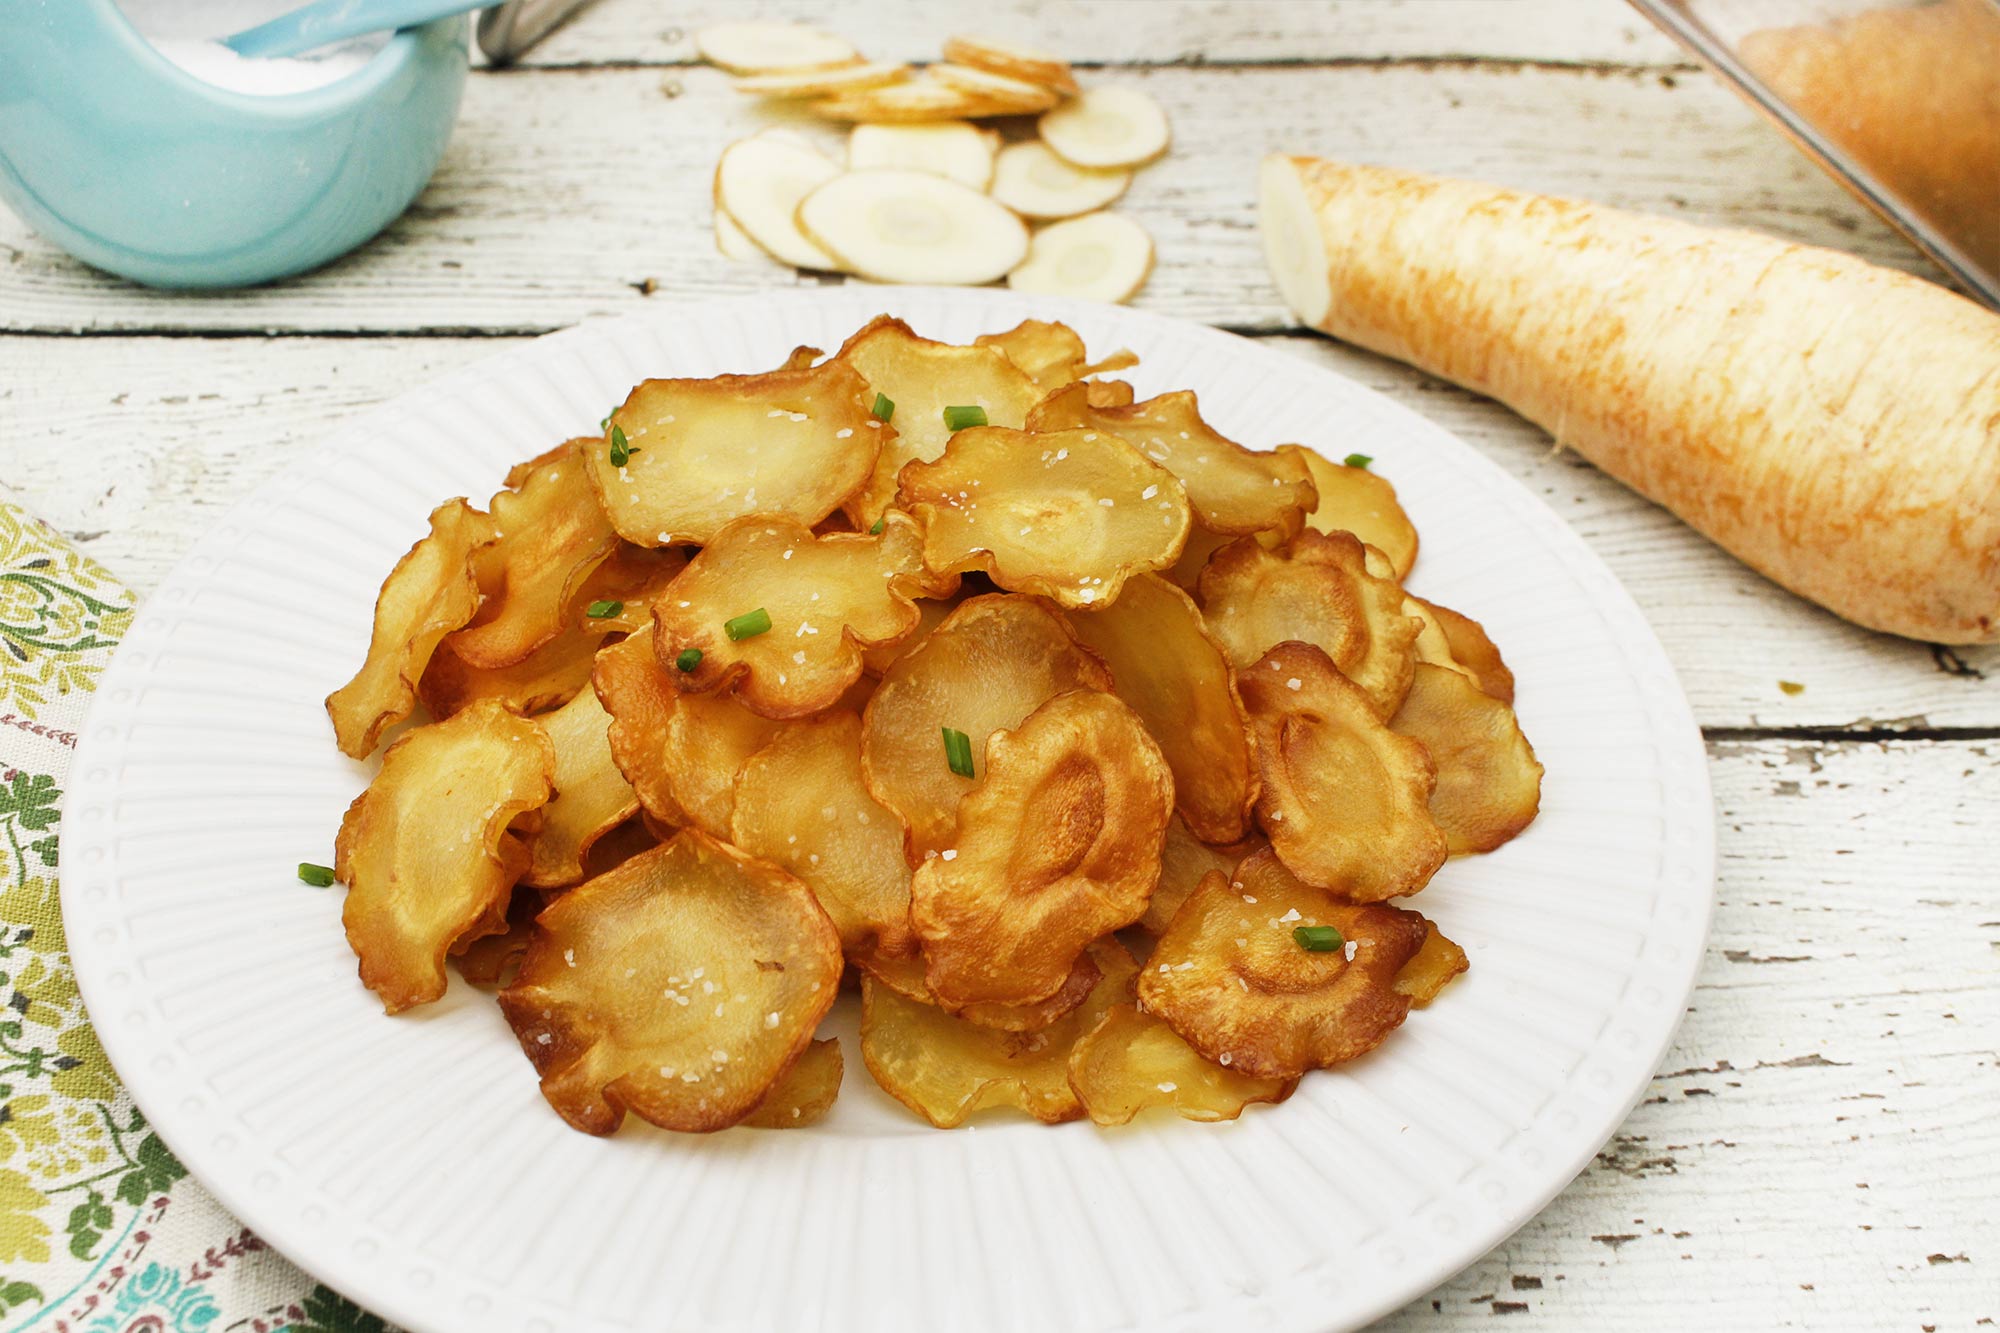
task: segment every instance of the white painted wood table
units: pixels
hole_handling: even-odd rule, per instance
[[[1351,3],[987,1],[976,20],[923,0],[841,5],[739,0],[727,9],[818,18],[890,58],[926,59],[961,24],[1037,39],[1158,97],[1176,123],[1174,155],[1140,177],[1124,206],[1158,238],[1159,264],[1138,305],[1231,328],[1381,389],[1458,432],[1544,496],[1612,564],[1665,640],[1707,735],[1721,823],[1720,904],[1698,994],[1650,1094],[1595,1162],[1543,1215],[1471,1269],[1388,1321],[1396,1329],[1511,1321],[1554,1328],[1970,1328],[2000,1321],[2000,988],[2000,650],[1949,653],[1862,632],[1780,592],[1488,401],[1293,328],[1265,277],[1254,228],[1252,185],[1257,156],[1274,146],[1470,175],[1682,216],[1761,228],[1929,274],[1926,264],[1634,14],[1611,0],[1355,0]],[[308,277],[253,292],[195,297],[144,291],[84,269],[0,212],[0,479],[140,590],[150,589],[217,515],[350,413],[520,339],[665,295],[735,292],[824,279],[722,261],[709,242],[708,173],[721,146],[761,122],[717,72],[694,65],[687,30],[701,16],[650,0],[604,0],[510,72],[476,72],[444,167],[406,217],[360,253]]]

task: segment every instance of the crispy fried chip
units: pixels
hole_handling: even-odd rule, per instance
[[[515,665],[552,640],[572,621],[569,612],[577,592],[612,552],[617,541],[583,464],[582,450],[593,442],[575,439],[542,460],[523,477],[518,489],[505,489],[492,496],[491,514],[499,539],[480,553],[481,584],[489,594],[469,626],[450,635],[448,646],[468,667],[489,670]]]
[[[572,598],[567,614],[573,627],[599,635],[612,632],[631,633],[651,624],[651,605],[665,594],[687,563],[687,555],[679,549],[638,547],[621,541]]]
[[[779,515],[758,515],[730,524],[693,558],[655,609],[655,649],[683,692],[708,692],[727,687],[750,710],[774,718],[800,718],[833,706],[862,673],[864,647],[898,642],[920,623],[917,596],[947,596],[957,587],[957,577],[926,574],[920,553],[921,535],[908,515],[891,512],[880,533],[813,534],[804,523]]]
[[[945,600],[925,598],[916,602],[919,615],[918,625],[910,634],[893,643],[870,646],[863,650],[864,673],[879,678],[898,660],[919,647],[959,604],[957,599]]]
[[[976,1025],[943,1010],[900,995],[871,976],[864,976],[861,1047],[864,1063],[879,1086],[939,1129],[957,1127],[977,1111],[1000,1106],[1013,1106],[1048,1124],[1077,1119],[1084,1111],[1068,1080],[1068,1057],[1077,1039],[1096,1025],[1109,1007],[1129,999],[1136,965],[1115,938],[1093,943],[1090,954],[1102,975],[1085,1003],[1050,1027],[1030,1032],[1012,1032]]]
[[[917,648],[889,667],[864,714],[863,761],[868,787],[883,804],[901,814],[909,830],[906,854],[913,863],[952,844],[959,800],[982,773],[986,739],[996,729],[1017,727],[1032,711],[1057,694],[1079,688],[1108,690],[1113,680],[1098,658],[1080,645],[1065,620],[1045,603],[1033,598],[995,594],[967,599]],[[947,727],[967,736],[975,774],[961,777],[948,766],[943,731]]]
[[[514,984],[500,994],[501,1008],[539,1074],[544,1097],[573,1127],[595,1135],[614,1132],[628,1110],[663,1128],[706,1132],[737,1123],[762,1103],[807,1046],[837,992],[842,968],[837,935],[805,885],[784,871],[690,829],[565,894],[540,915],[537,933]]]
[[[850,337],[834,358],[852,367],[869,384],[871,406],[877,393],[891,404],[893,435],[887,434],[866,488],[846,505],[857,528],[867,529],[895,502],[900,470],[911,461],[930,461],[942,456],[953,432],[943,417],[947,407],[980,407],[991,426],[1020,427],[1040,396],[1034,382],[997,347],[962,347],[920,338],[904,322],[881,315]]]
[[[1192,527],[1182,553],[1168,577],[1184,590],[1192,594],[1198,593],[1200,575],[1215,552],[1238,539],[1229,535],[1212,533],[1197,525]]]
[[[605,512],[621,537],[644,547],[709,542],[725,525],[748,514],[787,515],[810,527],[842,505],[871,475],[884,439],[894,432],[869,414],[874,395],[850,367],[836,360],[808,369],[787,368],[761,374],[644,381],[611,416],[605,440],[592,445],[585,454]]]
[[[1419,544],[1418,533],[1399,503],[1394,488],[1385,478],[1363,466],[1348,466],[1330,461],[1317,452],[1294,445],[1284,445],[1277,452],[1296,454],[1306,467],[1317,491],[1317,506],[1307,517],[1308,526],[1324,534],[1344,530],[1387,555],[1398,580],[1407,578],[1415,562]]]
[[[1428,811],[1438,773],[1424,747],[1394,732],[1375,713],[1367,697],[1314,644],[1281,643],[1239,678],[1263,780],[1256,813],[1282,862],[1304,880],[1364,903],[1416,892],[1424,886],[1447,857],[1447,839]]]
[[[1084,381],[1086,401],[1091,408],[1118,408],[1131,406],[1135,399],[1135,391],[1130,383],[1122,380],[1093,380]]]
[[[1092,404],[1088,388],[1073,385],[1049,396],[1029,414],[1028,429],[1038,431],[1085,429],[1116,435],[1183,481],[1196,522],[1211,532],[1240,535],[1276,528],[1288,536],[1299,531],[1315,502],[1315,492],[1303,461],[1292,453],[1251,451],[1216,432],[1200,417],[1195,394],[1185,391],[1170,393],[1124,407],[1099,407]]]
[[[1123,1125],[1150,1107],[1171,1108],[1187,1119],[1206,1122],[1236,1119],[1247,1105],[1282,1101],[1295,1089],[1295,1080],[1259,1077],[1206,1060],[1164,1022],[1127,1002],[1111,1007],[1097,1025],[1076,1042],[1069,1057],[1069,1081],[1091,1119],[1099,1125]]]
[[[605,873],[642,852],[651,849],[676,831],[668,828],[663,836],[657,835],[647,822],[647,817],[642,808],[641,814],[608,831],[591,846],[584,857],[585,879],[592,878]]]
[[[1178,816],[1169,823],[1162,849],[1160,878],[1139,925],[1154,937],[1163,934],[1180,907],[1193,892],[1205,875],[1212,871],[1228,874],[1247,856],[1270,844],[1261,837],[1253,836],[1231,845],[1212,846],[1199,840]]]
[[[430,532],[399,560],[385,581],[376,602],[368,655],[354,677],[325,700],[340,751],[358,760],[371,754],[384,728],[409,716],[416,702],[416,686],[441,639],[472,620],[480,600],[474,565],[477,553],[497,538],[492,519],[460,498],[443,503],[430,515]]]
[[[1115,604],[1069,617],[1080,640],[1103,658],[1112,671],[1115,694],[1137,712],[1173,770],[1177,810],[1197,836],[1208,842],[1227,843],[1242,839],[1250,827],[1250,813],[1257,791],[1257,775],[1246,732],[1247,721],[1226,654],[1205,628],[1203,616],[1188,595],[1164,577],[1148,573],[1128,582]]]
[[[1420,663],[1408,695],[1390,725],[1398,734],[1421,741],[1435,765],[1438,781],[1429,802],[1430,815],[1445,834],[1451,854],[1493,851],[1523,831],[1538,813],[1543,768],[1521,730],[1511,706],[1483,692],[1470,676],[1445,668]]]
[[[1241,539],[1214,553],[1200,577],[1199,590],[1209,628],[1228,651],[1232,662],[1240,672],[1280,642],[1309,642],[1323,649],[1340,671],[1362,689],[1381,718],[1393,714],[1409,687],[1421,622],[1402,613],[1402,589],[1393,581],[1368,573],[1362,542],[1349,533],[1323,534],[1308,530],[1279,550],[1270,550],[1254,539]]]
[[[973,345],[997,347],[1016,366],[1032,380],[1043,395],[1078,380],[1087,361],[1086,346],[1081,336],[1068,326],[1060,323],[1029,319],[1004,332],[978,335]]]
[[[523,881],[529,885],[546,889],[576,884],[585,877],[584,860],[596,841],[639,811],[639,798],[615,765],[608,741],[609,717],[593,690],[583,689],[559,709],[535,719],[555,747],[554,796],[543,809],[543,824],[530,843],[532,861]]]
[[[1088,943],[1141,917],[1159,876],[1161,842],[1173,808],[1172,772],[1135,712],[1111,695],[1087,689],[1061,694],[1041,706],[1015,730],[994,732],[985,745],[985,777],[958,805],[956,846],[919,866],[911,885],[911,918],[927,959],[927,985],[948,1004],[1031,1004],[1057,992]]]
[[[893,957],[879,954],[856,960],[864,972],[899,995],[943,1010],[978,1026],[1013,1032],[1026,1032],[1044,1029],[1070,1013],[1085,1001],[1098,982],[1101,973],[1088,950],[1077,958],[1060,989],[1046,999],[1022,1006],[979,1004],[948,1006],[929,990],[925,976],[925,961],[919,950],[906,955]]]
[[[1443,935],[1434,922],[1427,922],[1427,933],[1421,947],[1396,975],[1393,985],[1397,993],[1408,996],[1415,1007],[1426,1007],[1457,976],[1469,970],[1469,961],[1463,949]]]
[[[1512,705],[1516,684],[1512,672],[1505,664],[1498,649],[1479,623],[1454,610],[1423,599],[1416,599],[1446,641],[1453,663],[1473,676],[1483,691],[1499,701]]]
[[[550,797],[555,760],[552,747],[538,725],[491,701],[472,705],[447,721],[409,731],[385,752],[380,773],[346,811],[336,842],[335,874],[348,888],[342,918],[365,985],[377,992],[390,1014],[441,997],[446,987],[445,957],[461,941],[504,930],[510,892],[528,864],[528,849],[506,829],[517,816],[542,806]]]
[[[847,956],[875,954],[906,955],[915,948],[909,918],[911,869],[904,857],[904,828],[900,818],[874,798],[865,785],[861,762],[861,720],[855,712],[841,708],[810,720],[790,723],[743,764],[735,784],[731,839],[740,849],[781,866],[808,884],[835,925]]]
[[[1177,478],[1108,432],[1077,430],[1040,435],[997,427],[974,427],[957,432],[941,459],[905,465],[897,500],[924,527],[924,564],[938,573],[986,572],[1001,588],[1047,596],[1069,608],[1111,603],[1131,575],[1171,567],[1180,555],[1190,524],[1186,495]]]
[[[605,635],[572,630],[562,634],[518,663],[489,672],[465,665],[446,643],[431,657],[420,680],[417,693],[434,720],[442,721],[480,699],[502,702],[519,711],[532,713],[563,705],[589,684],[595,654]]]
[[[839,1040],[830,1039],[814,1040],[753,1111],[739,1123],[749,1127],[771,1129],[802,1128],[818,1122],[830,1111],[837,1097],[844,1073],[844,1064]]]
[[[1380,904],[1351,905],[1294,877],[1269,850],[1245,860],[1233,884],[1218,873],[1206,878],[1161,938],[1138,981],[1139,999],[1205,1058],[1253,1077],[1287,1079],[1352,1059],[1378,1046],[1406,1017],[1411,997],[1397,992],[1394,979],[1424,942],[1428,924],[1421,914]],[[1344,944],[1324,951],[1307,950],[1294,933],[1299,927],[1333,926]]]
[[[541,892],[525,887],[517,887],[513,892],[502,932],[463,940],[451,950],[450,958],[463,978],[474,985],[491,986],[507,984],[532,939],[535,917],[545,904]]]

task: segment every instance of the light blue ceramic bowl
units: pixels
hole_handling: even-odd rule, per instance
[[[366,66],[328,86],[284,95],[246,95],[206,84],[169,62],[134,31],[112,0],[0,0],[0,196],[35,230],[87,263],[156,287],[246,286],[314,268],[368,240],[402,212],[428,181],[448,141],[467,75],[466,20],[460,16],[396,34]]]

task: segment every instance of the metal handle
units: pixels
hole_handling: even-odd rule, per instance
[[[477,26],[477,44],[489,61],[497,66],[513,63],[591,0],[508,0],[508,2],[483,14]]]

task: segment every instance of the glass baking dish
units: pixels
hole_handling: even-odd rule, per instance
[[[1801,149],[1950,272],[1976,297],[2000,309],[2000,0],[1632,0],[1634,5],[1773,120]]]

